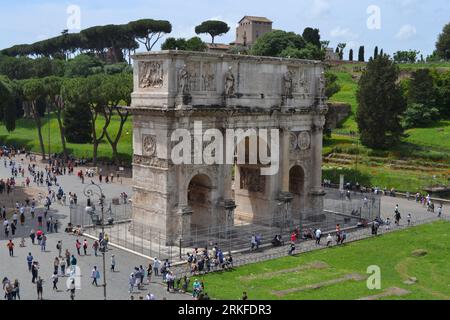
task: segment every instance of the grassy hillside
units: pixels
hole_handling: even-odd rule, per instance
[[[352,113],[343,123],[341,127],[333,131],[331,138],[325,139],[323,152],[325,156],[324,172],[326,176],[340,168],[357,170],[360,175],[366,177],[368,184],[408,191],[422,190],[429,185],[442,184],[450,184],[450,121],[440,121],[427,128],[414,128],[406,131],[406,136],[399,145],[389,150],[374,150],[361,146],[357,138],[349,135],[350,131],[357,131],[355,116],[357,105],[356,99],[357,83],[361,73],[359,69],[360,65],[349,64],[336,66],[331,69],[338,77],[338,81],[343,89],[331,98],[331,102],[342,102],[350,104],[352,108]],[[435,68],[442,70],[450,70],[450,63],[427,64],[401,65],[401,69],[409,71],[422,67]]]

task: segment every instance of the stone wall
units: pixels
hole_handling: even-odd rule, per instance
[[[326,129],[331,130],[332,130],[339,127],[342,122],[350,115],[351,111],[351,106],[350,104],[342,103],[328,103],[328,111],[326,115],[326,126],[325,124]]]

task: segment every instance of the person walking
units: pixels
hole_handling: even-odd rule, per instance
[[[87,255],[87,251],[88,245],[87,239],[84,239],[83,246],[84,253],[85,257]]]
[[[56,273],[57,275],[59,267],[60,263],[60,262],[58,257],[55,257],[54,262],[54,273]]]
[[[74,255],[71,256],[70,264],[73,268],[74,267],[77,265],[77,260]]]
[[[333,239],[332,238],[331,234],[328,234],[327,238],[327,242],[326,246],[329,247],[327,246],[331,245]]]
[[[65,273],[66,271],[66,260],[64,259],[60,259],[60,264],[61,276],[63,277],[67,274]]]
[[[41,246],[41,252],[45,252],[46,250],[46,244],[47,238],[45,234],[42,235]]]
[[[8,243],[7,242],[7,246],[9,251],[9,256],[12,257],[14,256],[14,246],[15,246],[11,239],[10,239]]]
[[[36,233],[35,232],[33,228],[30,232],[30,235],[29,236],[31,240],[33,245],[35,244]]]
[[[38,280],[36,282],[37,294],[38,298],[36,299],[40,300],[43,300],[43,281],[41,277],[38,277]]]
[[[151,282],[151,278],[153,270],[153,267],[151,263],[150,263],[147,269],[147,281],[149,285]]]
[[[315,235],[316,241],[316,245],[320,245],[321,235],[322,237],[322,232],[319,227],[317,230],[316,228]]]
[[[159,275],[159,270],[161,263],[158,259],[158,258],[155,257],[154,260],[153,269],[155,277]]]
[[[440,206],[438,208],[438,217],[440,218],[442,215],[442,204],[440,204]]]
[[[81,255],[80,251],[81,245],[80,241],[77,239],[76,242],[76,248],[78,255]]]
[[[55,271],[52,276],[51,279],[52,279],[53,287],[52,289],[55,291],[58,291],[57,285],[58,281],[58,275],[57,271]]]
[[[114,253],[112,256],[111,254],[111,272],[115,272],[116,261]]]
[[[288,255],[292,255],[295,250],[295,242],[291,242],[289,252],[288,250]]]
[[[21,300],[20,293],[20,284],[18,280],[19,279],[15,279],[13,286],[12,293],[13,299],[16,300]]]
[[[36,283],[35,282],[38,276],[39,265],[38,265],[37,261],[33,261],[31,273],[32,273],[32,283]]]
[[[31,253],[30,251],[26,259],[27,261],[28,269],[30,273],[32,270],[32,265],[34,258]]]
[[[62,258],[62,241],[58,241],[57,245],[56,246],[56,247],[58,251],[58,257],[61,258]]]
[[[73,300],[75,299],[75,289],[76,291],[75,281],[73,278],[70,283],[69,287],[67,291],[71,292],[70,293],[70,299]]]
[[[135,278],[134,273],[131,273],[129,277],[129,283],[128,281],[129,287],[129,293],[131,294],[133,291],[135,284]]]
[[[65,253],[66,265],[69,266],[71,265],[71,255],[68,249],[66,249]]]
[[[97,279],[101,278],[100,277],[100,275],[99,271],[98,271],[96,266],[95,265],[91,273],[91,278],[93,279],[92,281],[92,285],[96,284],[95,285],[97,288],[98,286]]]
[[[98,253],[99,243],[97,240],[95,240],[92,247],[93,247],[94,253],[94,254],[97,258],[98,254],[97,251]]]

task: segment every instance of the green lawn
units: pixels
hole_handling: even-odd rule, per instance
[[[341,90],[333,96],[331,97],[330,102],[338,102],[347,103],[351,105],[352,110],[350,116],[346,119],[342,125],[342,130],[347,132],[352,131],[357,131],[357,125],[355,120],[356,110],[357,108],[356,93],[358,86],[356,80],[352,79],[352,74],[345,72],[334,72],[338,78],[338,82],[341,87]]]
[[[336,247],[241,267],[229,272],[211,274],[200,278],[204,281],[206,292],[214,299],[233,300],[238,299],[242,296],[242,292],[247,291],[250,300],[269,299],[328,299],[351,300],[378,294],[389,288],[396,287],[409,291],[407,295],[396,297],[390,296],[382,299],[450,299],[450,223],[441,221],[431,224],[423,225],[369,239],[347,244],[342,247]],[[319,288],[277,295],[274,291],[298,288],[340,278],[350,274],[356,274],[366,277],[370,275],[366,273],[368,266],[377,265],[381,270],[381,290],[368,290],[365,280],[348,280],[340,283],[325,285]],[[294,271],[288,269],[300,268],[319,264],[325,264],[325,268],[312,268]],[[409,277],[416,277],[419,281],[411,286],[403,283]],[[419,249],[427,250],[427,255],[418,257],[411,254]],[[290,272],[280,273],[283,269]]]
[[[426,146],[436,149],[442,149],[446,151],[450,151],[450,121],[440,121],[434,125],[426,128],[416,128],[405,131],[409,136],[404,140],[407,142],[419,145]]]
[[[33,119],[19,119],[16,124],[16,129],[13,133],[8,133],[4,125],[0,125],[0,143],[8,145],[12,144],[18,146],[22,146],[35,152],[40,152],[39,140]],[[62,151],[58,123],[55,115],[51,114],[50,121],[47,120],[47,117],[42,118],[43,125],[42,130],[46,152],[48,154],[48,146],[50,140],[51,153],[57,152],[58,153]],[[130,162],[132,153],[132,122],[130,118],[125,125],[121,140],[119,141],[118,149],[121,159]],[[79,158],[83,157],[88,158],[92,158],[93,149],[92,144],[78,144],[68,143],[67,147],[70,153]],[[99,158],[111,158],[112,154],[111,148],[108,142],[105,138],[98,148]],[[114,135],[117,133],[120,121],[114,116],[108,130]],[[97,124],[98,132],[104,123],[104,119],[100,118]]]

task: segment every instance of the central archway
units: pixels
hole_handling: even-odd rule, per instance
[[[193,213],[191,219],[191,230],[200,229],[206,228],[211,226],[212,220],[212,183],[210,178],[206,175],[202,174],[198,174],[192,178],[189,184],[188,189],[188,204],[191,209]]]

